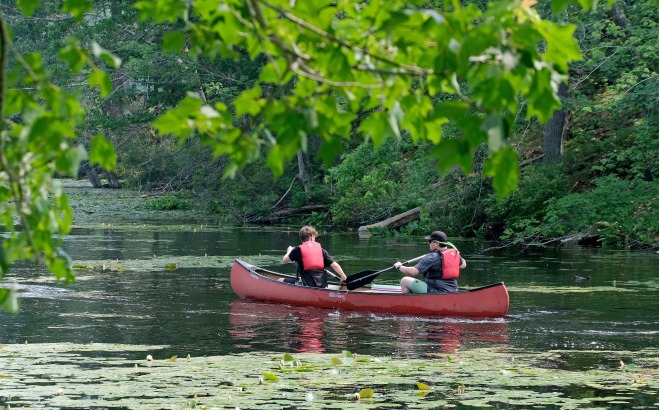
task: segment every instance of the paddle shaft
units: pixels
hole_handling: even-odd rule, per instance
[[[336,274],[327,269],[324,269],[325,273],[331,276],[340,281],[341,281],[341,278]]]
[[[366,270],[367,274],[359,273],[352,275],[348,276],[346,283],[349,290],[352,290],[365,285],[371,282],[380,274],[384,272],[395,268],[391,266],[387,268],[379,271],[373,272],[367,271]],[[416,258],[406,261],[402,263],[404,265],[421,259],[427,255],[423,255]]]

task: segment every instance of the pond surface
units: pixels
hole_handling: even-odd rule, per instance
[[[63,242],[74,260],[77,282],[70,284],[57,283],[43,268],[15,264],[3,286],[15,286],[19,292],[20,314],[0,314],[0,408],[45,405],[56,408],[161,408],[196,397],[201,385],[209,387],[204,404],[258,409],[277,399],[283,408],[363,408],[352,396],[358,387],[376,387],[375,403],[407,408],[454,406],[461,408],[581,408],[606,403],[607,408],[655,408],[657,404],[659,313],[659,254],[576,247],[555,250],[539,249],[482,251],[485,245],[465,240],[453,240],[469,264],[460,277],[460,287],[471,288],[504,281],[510,294],[510,310],[505,318],[481,320],[404,316],[277,305],[237,299],[230,287],[229,272],[236,258],[273,270],[293,274],[294,266],[280,264],[286,246],[298,244],[297,227],[279,228],[228,227],[181,212],[151,212],[143,209],[140,195],[74,188],[70,196],[76,212],[75,227]],[[423,238],[361,238],[355,233],[330,234],[320,229],[320,241],[350,274],[368,269],[385,269],[396,261],[412,259],[428,251]],[[303,358],[304,382],[289,378],[276,366],[284,352]],[[359,365],[336,369],[333,357],[350,352],[369,357]],[[255,375],[262,370],[279,374],[280,383],[258,391]],[[376,283],[397,285],[401,274],[392,270],[379,275]],[[430,396],[415,392],[419,382],[430,384]],[[153,368],[145,367],[145,354],[154,355]],[[189,376],[208,366],[201,380]],[[175,378],[179,390],[164,390]],[[168,358],[192,356],[173,364]],[[64,386],[66,393],[60,397],[55,386]],[[145,396],[143,391],[154,390],[158,394]]]
[[[285,306],[239,300],[231,290],[228,276],[235,257],[277,271],[294,273],[293,265],[281,265],[280,260],[287,246],[298,243],[297,228],[225,228],[196,224],[178,224],[171,220],[139,224],[119,224],[88,228],[76,227],[64,241],[77,269],[77,282],[69,285],[54,282],[52,276],[34,267],[16,266],[7,280],[20,290],[20,314],[0,313],[0,343],[94,342],[169,346],[163,354],[221,355],[252,351],[331,352],[346,350],[367,354],[418,357],[434,352],[450,353],[458,347],[484,347],[497,345],[543,351],[553,349],[598,350],[631,350],[657,346],[659,331],[659,306],[657,302],[659,254],[574,247],[557,250],[530,250],[520,253],[499,251],[479,252],[480,246],[468,241],[454,240],[469,264],[459,280],[462,287],[475,287],[499,281],[505,282],[510,294],[510,309],[506,318],[481,320],[400,316]],[[367,269],[384,269],[397,260],[406,260],[423,254],[428,246],[422,238],[359,238],[357,234],[321,234],[318,240],[327,247],[348,274]],[[377,283],[394,284],[401,278],[397,271],[389,271],[378,276]],[[575,274],[591,280],[574,281]],[[569,364],[588,366],[588,362]]]

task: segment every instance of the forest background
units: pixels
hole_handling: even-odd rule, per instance
[[[501,240],[511,244],[559,244],[568,241],[639,248],[656,247],[659,242],[659,137],[658,99],[659,9],[655,0],[619,1],[599,5],[589,0],[540,2],[524,0],[518,10],[535,10],[544,20],[575,26],[574,32],[548,27],[547,58],[570,76],[557,90],[563,107],[540,121],[554,107],[551,94],[536,98],[532,85],[525,99],[517,99],[503,81],[497,86],[488,83],[489,95],[474,85],[488,76],[481,70],[459,84],[428,80],[429,87],[459,95],[464,101],[477,101],[491,111],[500,105],[503,118],[464,111],[465,120],[439,121],[443,150],[438,151],[436,137],[427,134],[428,121],[419,128],[396,117],[402,103],[408,115],[416,109],[411,99],[399,99],[383,113],[374,105],[368,105],[348,124],[340,114],[322,120],[355,136],[365,132],[368,138],[328,138],[311,134],[286,146],[286,135],[277,135],[278,144],[263,150],[289,149],[277,159],[292,159],[272,165],[273,154],[244,159],[247,149],[233,150],[230,143],[210,149],[205,134],[191,133],[183,139],[176,129],[176,105],[202,103],[236,110],[212,113],[241,124],[242,129],[259,128],[250,122],[266,103],[250,92],[276,64],[249,49],[234,47],[213,49],[214,44],[203,45],[205,25],[187,21],[189,37],[169,35],[185,26],[174,8],[186,2],[162,0],[156,2],[120,0],[92,3],[80,0],[51,1],[1,1],[2,15],[10,28],[15,60],[8,60],[10,86],[18,67],[29,72],[22,91],[40,87],[44,78],[52,79],[71,95],[41,90],[40,97],[68,120],[41,118],[28,131],[46,132],[46,149],[40,146],[32,152],[57,152],[59,137],[69,135],[70,118],[77,118],[76,133],[81,151],[70,150],[43,160],[54,162],[56,173],[78,174],[100,188],[138,188],[151,198],[144,206],[164,210],[195,208],[215,214],[225,224],[309,223],[343,230],[373,223],[419,206],[421,218],[385,235],[420,234],[439,228],[454,236]],[[32,250],[45,247],[50,269],[66,277],[68,271],[50,238],[60,221],[49,213],[68,212],[65,197],[56,194],[54,208],[36,205],[30,212],[3,212],[5,226],[12,225],[11,218],[23,213],[23,225],[36,227],[34,235],[18,242],[0,256],[3,272],[12,260],[34,257]],[[7,118],[20,142],[21,121],[30,120],[30,106],[39,104],[9,92],[4,113],[22,105],[23,117]],[[437,2],[462,12],[451,15],[456,24],[490,5],[488,1]],[[308,91],[314,84],[299,78],[269,92],[271,106],[277,107],[276,93],[289,97],[294,87]],[[493,166],[487,163],[503,144],[513,148],[517,158],[508,156]],[[420,91],[415,94],[431,113],[433,106],[458,107],[440,98],[429,100]],[[488,131],[476,139],[466,133],[472,120],[482,121]],[[377,18],[376,2],[362,3],[361,13]],[[346,95],[327,93],[338,106],[353,104]],[[273,116],[275,122],[297,126],[298,117]],[[266,2],[235,2],[266,6],[295,22],[293,17]],[[425,21],[445,22],[444,17],[428,8]],[[566,32],[578,43],[582,58],[571,51]],[[381,24],[404,22],[409,17],[392,14]],[[2,200],[22,195],[3,187]],[[81,44],[93,50],[95,59],[80,50]],[[460,149],[471,138],[481,145]],[[505,54],[488,56],[508,64]],[[3,138],[3,159],[11,154]],[[341,60],[329,60],[342,73]],[[416,67],[397,63],[399,68],[413,71]],[[477,66],[483,62],[472,56],[469,61]],[[555,47],[562,39],[566,51]],[[377,66],[370,71],[390,73]],[[283,53],[304,53],[283,48]],[[213,2],[199,2],[200,9]],[[393,81],[391,88],[405,88]]]

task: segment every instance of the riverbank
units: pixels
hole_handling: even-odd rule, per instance
[[[172,210],[164,211],[147,208],[147,202],[154,197],[152,193],[128,189],[96,189],[86,180],[77,180],[67,179],[61,181],[64,191],[69,199],[69,203],[74,212],[73,227],[89,227],[109,226],[116,227],[155,223],[162,229],[178,229],[182,226],[193,226],[197,229],[203,229],[211,225],[218,226],[217,218],[210,214],[194,209]]]

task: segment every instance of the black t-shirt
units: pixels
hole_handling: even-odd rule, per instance
[[[323,288],[327,287],[327,276],[324,270],[304,270],[302,259],[302,255],[299,246],[295,246],[289,254],[289,259],[297,264],[297,271],[304,285],[312,287],[319,287]],[[322,249],[324,264],[325,267],[330,266],[335,261],[325,249]]]

